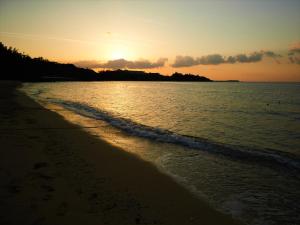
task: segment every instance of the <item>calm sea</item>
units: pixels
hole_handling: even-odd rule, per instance
[[[300,224],[300,83],[194,83],[148,82],[60,82],[58,83],[47,83],[25,84],[23,90],[46,107],[54,109],[58,107],[73,112],[66,115],[63,110],[56,110],[69,120],[81,126],[88,131],[152,163],[162,171],[175,178],[178,182],[222,212],[230,214],[250,225],[287,225]]]

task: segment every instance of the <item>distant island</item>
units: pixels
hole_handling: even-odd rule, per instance
[[[109,70],[96,72],[93,70],[85,68],[80,68],[72,64],[64,64],[50,61],[41,57],[37,58],[33,58],[23,53],[18,52],[18,50],[14,48],[5,46],[4,44],[0,42],[0,56],[1,70],[3,71],[0,76],[0,80],[14,80],[28,82],[66,81],[169,81],[192,82],[212,82],[212,80],[206,77],[192,74],[184,74],[176,72],[170,76],[166,76],[159,73],[148,73],[143,71],[125,70]]]

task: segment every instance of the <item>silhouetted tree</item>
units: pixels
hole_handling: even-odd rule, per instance
[[[36,58],[32,58],[29,56],[19,52],[17,49],[10,47],[9,48],[0,43],[0,67],[3,72],[1,74],[0,79],[10,80],[31,81],[37,81],[60,80],[97,80],[97,73],[93,70],[78,68],[71,64],[62,64],[54,62],[51,62],[41,57]]]

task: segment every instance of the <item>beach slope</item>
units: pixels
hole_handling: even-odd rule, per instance
[[[9,82],[0,82],[0,142],[1,146],[0,157],[0,197],[1,201],[0,224],[52,224],[73,224],[97,225],[108,224],[124,225],[143,224],[165,224],[176,225],[193,224],[213,225],[240,224],[231,218],[216,211],[210,207],[203,201],[199,200],[169,177],[161,173],[152,165],[87,133],[79,127],[66,121],[59,115],[44,108],[25,95],[16,90],[17,83]]]

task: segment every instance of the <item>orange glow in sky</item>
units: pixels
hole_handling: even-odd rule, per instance
[[[126,68],[130,65],[131,69],[137,69],[160,73],[168,75],[176,71],[184,73],[200,74],[216,80],[237,79],[243,81],[300,81],[300,2],[291,0],[281,1],[247,1],[243,0],[231,1],[96,1],[42,1],[30,0],[26,1],[2,0],[0,4],[0,41],[5,45],[14,47],[34,57],[43,57],[54,61],[74,63],[79,66],[89,67],[91,65],[107,69]],[[106,62],[123,59],[120,64],[113,62]]]

